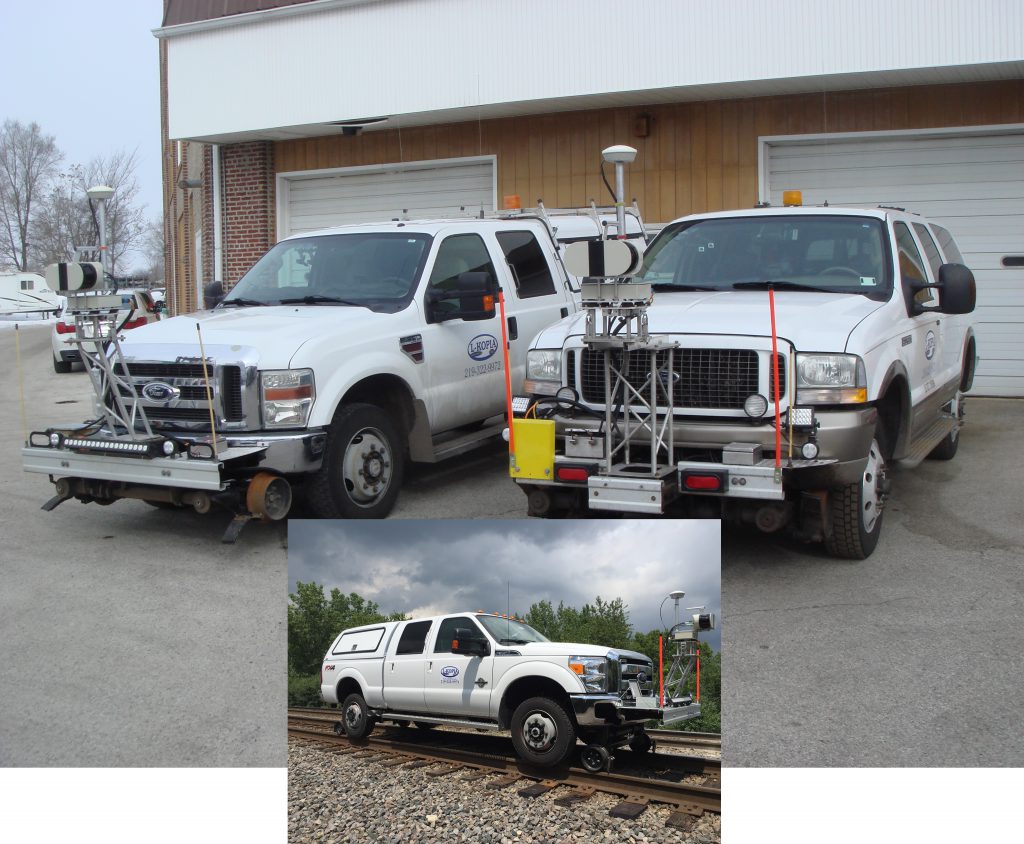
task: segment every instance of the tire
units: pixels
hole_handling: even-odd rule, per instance
[[[653,750],[654,742],[646,732],[642,732],[632,737],[628,744],[630,750],[639,753],[645,753]]]
[[[528,763],[547,768],[557,766],[565,760],[575,745],[576,737],[575,723],[560,703],[545,697],[535,697],[526,700],[516,708],[511,721],[511,738],[517,754]]]
[[[60,359],[60,360],[55,357],[53,359],[53,368],[55,373],[62,374],[66,374],[72,372],[72,362]]]
[[[606,747],[592,744],[582,748],[580,755],[580,762],[582,767],[587,771],[591,773],[598,773],[610,767],[610,754]]]
[[[825,543],[828,554],[840,558],[860,560],[865,559],[874,551],[880,535],[885,495],[887,490],[886,461],[877,434],[870,446],[868,461],[861,480],[830,491],[831,535],[827,536]]]
[[[308,499],[313,511],[322,518],[384,518],[394,506],[404,474],[405,452],[399,429],[381,408],[367,403],[354,403],[340,407],[329,429],[322,466],[308,486]]]
[[[934,449],[928,455],[926,459],[947,461],[953,459],[957,453],[959,442],[959,426],[945,436]],[[963,406],[964,400],[963,396],[958,394],[957,398],[951,403],[953,412],[957,413],[959,419],[963,419],[964,408]]]
[[[345,734],[351,739],[361,739],[368,735],[373,729],[375,725],[375,719],[370,713],[361,694],[357,693],[352,693],[345,698],[342,707],[342,724]]]

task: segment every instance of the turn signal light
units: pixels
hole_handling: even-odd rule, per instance
[[[140,327],[147,324],[147,320],[145,316],[131,320],[127,321],[122,327],[124,329],[132,329]]]

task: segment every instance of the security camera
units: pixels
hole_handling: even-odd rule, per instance
[[[602,155],[605,162],[612,163],[616,163],[629,164],[633,162],[637,154],[637,149],[624,145],[614,145],[603,150]]]

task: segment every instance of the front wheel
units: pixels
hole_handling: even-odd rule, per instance
[[[831,531],[825,542],[828,552],[833,556],[849,559],[865,559],[875,550],[880,534],[885,499],[888,489],[887,466],[877,435],[871,444],[867,462],[860,480],[843,487],[830,491]]]
[[[511,720],[511,737],[516,752],[527,762],[542,767],[555,767],[564,761],[575,744],[576,728],[572,719],[559,702],[545,697],[534,697],[523,702],[516,709]]]
[[[402,480],[405,457],[398,428],[381,407],[364,403],[353,403],[339,408],[328,431],[322,466],[309,485],[309,503],[321,518],[383,518],[394,506]]]
[[[368,735],[372,730],[375,724],[375,719],[369,711],[362,695],[358,693],[352,693],[345,698],[342,707],[342,728],[349,739],[361,739]]]

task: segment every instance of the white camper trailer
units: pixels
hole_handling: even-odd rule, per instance
[[[0,273],[0,315],[10,315],[40,313],[40,314],[57,313],[62,305],[61,297],[49,289],[43,277],[34,273],[19,273]]]

